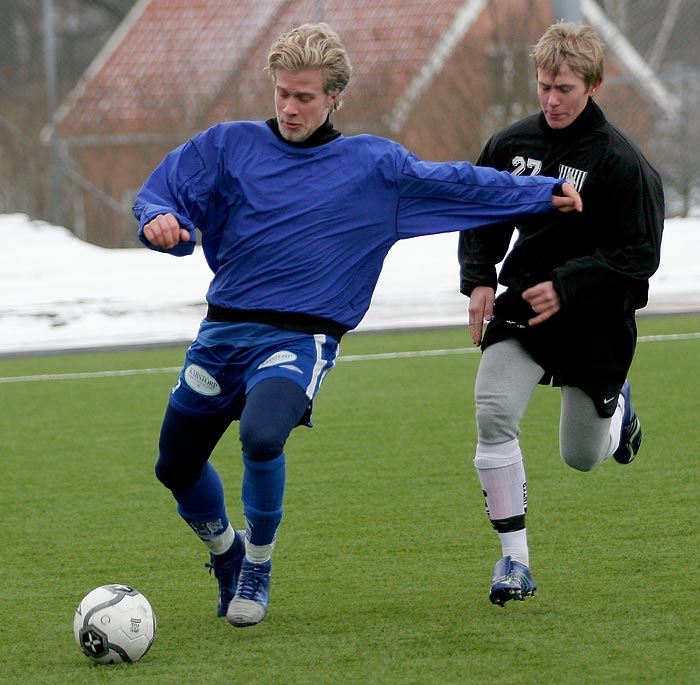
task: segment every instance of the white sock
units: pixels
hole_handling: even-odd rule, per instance
[[[529,553],[527,541],[527,533],[526,529],[519,530],[506,533],[499,533],[503,556],[511,556],[512,559],[529,567]]]
[[[608,452],[610,457],[617,450],[620,445],[622,425],[625,408],[625,400],[621,392],[618,397],[617,407],[611,419],[609,437],[610,440]]]
[[[210,540],[204,542],[211,553],[218,555],[222,554],[228,550],[233,543],[235,537],[235,533],[230,523],[229,524],[222,534],[216,536]]]
[[[506,443],[493,445],[478,443],[474,463],[482,489],[486,494],[489,517],[493,520],[501,520],[524,514],[527,508],[527,490],[524,466],[518,440],[516,439]]]
[[[249,561],[254,564],[261,564],[270,560],[275,546],[275,540],[271,544],[263,545],[255,545],[251,543],[246,539],[245,545],[246,549],[245,555],[248,560]]]
[[[478,443],[474,463],[482,489],[486,494],[486,504],[490,520],[503,520],[518,516],[524,516],[527,510],[527,484],[521,450],[517,438],[506,443],[498,444],[486,444]],[[509,556],[513,559],[529,566],[529,557],[526,528],[499,534],[503,556]]]

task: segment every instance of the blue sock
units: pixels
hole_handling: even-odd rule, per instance
[[[209,542],[215,537],[224,533],[229,525],[225,504],[223,484],[215,468],[208,461],[202,474],[195,484],[182,490],[173,491],[173,495],[178,503],[178,511],[181,516],[201,539],[205,542]]]
[[[282,519],[284,494],[286,475],[285,454],[281,453],[278,457],[267,461],[255,461],[243,457],[244,471],[242,489],[243,506],[247,524],[248,541],[254,545],[269,545],[274,542],[277,530]]]

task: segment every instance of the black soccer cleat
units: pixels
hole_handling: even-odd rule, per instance
[[[624,409],[619,446],[613,454],[614,459],[621,464],[628,464],[634,459],[640,448],[642,440],[642,429],[638,417],[634,411],[631,399],[631,388],[628,380],[626,380],[620,392],[620,394],[624,402]]]
[[[523,601],[528,596],[534,596],[537,588],[533,577],[528,567],[518,561],[512,560],[509,555],[500,559],[495,565],[492,576],[492,583],[489,598],[492,603],[503,607],[506,602],[513,599]]]

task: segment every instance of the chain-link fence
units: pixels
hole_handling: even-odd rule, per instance
[[[74,207],[80,194],[89,193],[112,211],[126,216],[130,209],[94,183],[60,154],[59,142],[45,135],[51,116],[138,0],[0,0],[0,213],[20,212],[76,229],[78,213]],[[609,55],[626,68],[609,71],[603,88],[606,115],[642,147],[662,174],[666,189],[669,215],[700,214],[700,125],[696,113],[700,106],[700,45],[696,39],[700,23],[700,2],[685,0],[552,0],[552,7],[569,6],[588,14],[597,13]],[[523,77],[527,52],[521,48],[493,55],[493,65],[502,84],[489,108],[501,118],[512,120],[537,106],[532,87],[523,98],[508,85]],[[638,104],[627,97],[629,83],[654,102],[653,114],[640,115]],[[342,7],[342,1],[328,1],[328,15]],[[318,14],[322,14],[324,2],[315,2]],[[525,0],[494,0],[494,3],[521,2]],[[490,131],[477,131],[483,141]],[[421,150],[422,157],[430,157],[430,150]],[[527,0],[532,5],[548,0]],[[439,116],[450,116],[444,109]]]
[[[694,37],[700,28],[700,4],[694,0],[602,0],[600,4],[622,35],[645,61],[642,65],[639,77],[646,86],[661,86],[654,91],[662,106],[662,112],[655,121],[646,151],[664,179],[669,215],[687,216],[700,211],[700,120],[697,115],[700,108],[700,44]],[[633,129],[637,113],[623,105],[609,115],[624,130]],[[616,79],[609,79],[606,88],[615,87]]]
[[[22,212],[31,216],[60,223],[65,219],[70,224],[70,208],[75,182],[57,157],[56,150],[42,141],[42,133],[56,107],[76,84],[86,68],[123,19],[136,0],[0,0],[0,213]]]

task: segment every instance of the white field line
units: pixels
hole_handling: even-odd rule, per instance
[[[68,380],[92,378],[130,376],[169,373],[167,374],[179,373],[181,367],[173,367],[115,370],[77,373],[31,375],[10,377],[0,377],[0,383],[8,383],[42,381]],[[353,355],[340,356],[337,362],[354,362],[393,359],[438,356],[457,355],[480,352],[478,347],[470,347],[466,348],[457,348],[413,351],[379,353],[375,354]],[[693,333],[647,336],[638,337],[638,343],[700,339],[700,332]]]

